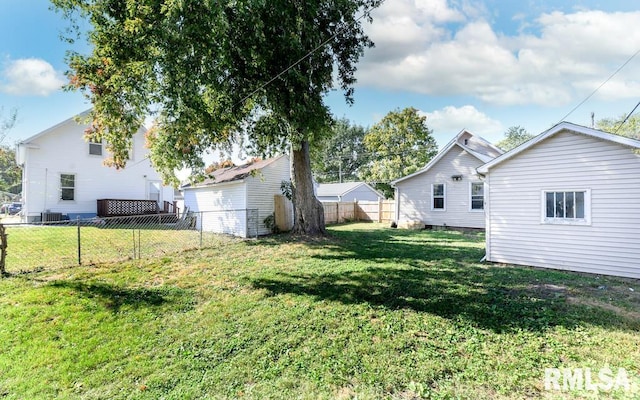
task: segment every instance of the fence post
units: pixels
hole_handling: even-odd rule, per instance
[[[80,216],[77,216],[77,246],[78,266],[82,265],[81,262],[81,233],[80,220]]]
[[[204,224],[203,218],[204,212],[201,211],[199,212],[200,216],[200,248],[202,248],[203,244],[203,222]]]
[[[383,213],[383,205],[382,200],[379,196],[378,199],[378,223],[382,223]]]
[[[0,277],[5,276],[6,274],[6,268],[5,264],[6,260],[7,246],[8,248],[7,236],[4,224],[0,224],[0,252],[1,250],[0,259]]]

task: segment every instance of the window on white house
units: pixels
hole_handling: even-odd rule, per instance
[[[432,210],[445,210],[445,184],[432,184]]]
[[[101,156],[103,153],[102,154],[103,149],[103,146],[101,142],[89,142],[89,154],[92,155],[97,155]]]
[[[61,200],[75,200],[75,175],[71,174],[61,174],[60,176]]]
[[[580,224],[589,223],[590,219],[590,190],[573,190],[569,191],[543,191],[544,210],[543,221],[550,223],[576,223]]]
[[[470,197],[471,210],[484,210],[484,183],[480,182],[472,182],[470,190]]]

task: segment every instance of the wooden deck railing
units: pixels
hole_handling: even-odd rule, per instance
[[[145,215],[163,213],[177,214],[178,210],[175,203],[164,201],[162,209],[160,208],[155,200],[141,200],[119,199],[97,199],[97,217],[131,216],[136,215]]]

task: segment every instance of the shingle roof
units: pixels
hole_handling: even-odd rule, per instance
[[[209,174],[209,178],[195,184],[186,184],[181,187],[183,188],[188,188],[208,186],[214,185],[227,182],[238,181],[252,175],[279,159],[286,156],[282,155],[276,157],[255,162],[251,164],[247,164],[226,168],[219,169]]]

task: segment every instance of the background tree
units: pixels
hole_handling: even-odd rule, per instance
[[[295,216],[293,232],[309,234],[324,234],[323,208],[313,194],[309,147],[329,126],[331,118],[322,98],[338,82],[348,101],[352,101],[355,66],[365,48],[373,45],[361,28],[362,16],[370,21],[369,11],[380,4],[382,0],[322,0],[311,2],[284,0],[263,1],[259,0],[51,0],[72,21],[79,16],[90,21],[92,28],[87,37],[94,48],[89,55],[70,53],[70,88],[82,90],[94,105],[89,117],[92,124],[86,133],[92,139],[105,139],[113,156],[111,163],[116,167],[124,167],[133,134],[153,108],[157,108],[155,128],[148,135],[151,160],[169,182],[177,183],[173,172],[186,167],[202,171],[204,167],[201,154],[213,147],[226,145],[238,139],[237,132],[244,129],[249,140],[262,156],[287,147],[291,148],[293,197]]]
[[[505,151],[508,151],[533,138],[535,135],[531,134],[522,127],[520,126],[511,126],[505,133],[503,139],[495,144],[496,146]]]
[[[640,139],[640,115],[636,114],[631,116],[624,122],[627,117],[626,115],[622,115],[617,118],[607,118],[599,120],[596,124],[597,129],[608,132],[635,139]]]
[[[371,127],[365,136],[364,141],[365,148],[371,157],[369,162],[362,172],[363,179],[374,184],[377,189],[382,191],[389,199],[394,196],[389,182],[412,173],[423,167],[437,154],[438,148],[431,131],[427,126],[425,116],[419,115],[417,109],[410,107],[390,112],[379,122]]]
[[[0,144],[0,191],[15,194],[21,193],[21,169],[16,165],[15,151],[14,147],[4,144]],[[17,110],[11,110],[7,117],[4,116],[4,110],[0,107],[0,143],[4,142],[9,132],[16,122],[17,118]]]
[[[312,169],[315,177],[318,182],[332,182],[355,181],[359,179],[358,175],[362,166],[368,162],[368,158],[364,145],[365,128],[359,125],[352,125],[348,119],[342,118],[334,122],[330,133],[315,144],[311,150]]]

